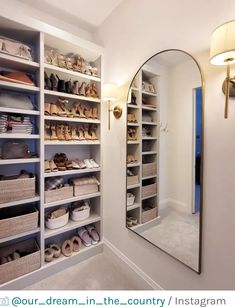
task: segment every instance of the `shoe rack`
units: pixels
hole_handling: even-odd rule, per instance
[[[23,93],[29,95],[35,107],[33,111],[8,108],[0,108],[0,113],[8,113],[29,115],[36,128],[33,134],[28,135],[20,134],[0,134],[0,147],[7,139],[22,139],[27,143],[31,151],[37,154],[37,158],[22,159],[0,160],[0,174],[7,175],[15,174],[24,169],[36,175],[36,196],[30,199],[24,199],[8,203],[0,204],[0,209],[8,207],[24,206],[30,204],[37,207],[39,214],[38,228],[33,231],[22,233],[15,236],[0,239],[0,248],[15,242],[20,242],[29,238],[34,238],[39,245],[41,257],[41,266],[40,271],[48,268],[55,267],[51,272],[56,272],[56,267],[62,269],[96,254],[102,252],[102,175],[101,132],[101,87],[102,59],[101,48],[88,42],[81,40],[79,44],[56,37],[27,27],[4,19],[0,17],[1,34],[13,39],[27,43],[32,47],[33,61],[26,60],[9,55],[0,53],[0,70],[30,72],[35,80],[36,86],[23,85],[4,81],[0,81],[0,91]],[[100,183],[98,192],[60,200],[48,203],[45,202],[45,180],[50,177],[62,176],[66,182],[72,178],[85,176],[90,175],[97,177]],[[93,223],[100,235],[100,242],[90,247],[83,246],[79,252],[75,253],[70,257],[61,256],[47,264],[44,259],[44,251],[47,245],[53,243],[59,244],[77,234],[77,228]],[[67,207],[74,201],[90,199],[91,213],[88,219],[78,222],[70,221],[66,226],[52,230],[47,229],[45,225],[45,216],[50,210],[55,209],[62,205]],[[89,75],[48,64],[44,62],[44,55],[45,45],[56,49],[65,54],[70,52],[81,56],[95,66],[98,71],[97,76]],[[75,126],[84,125],[96,125],[97,140],[52,140],[44,140],[45,123],[61,123]],[[54,103],[59,97],[66,98],[70,103],[77,102],[98,109],[98,118],[75,118],[44,115],[44,102]],[[99,98],[88,97],[44,89],[44,72],[49,75],[53,73],[62,79],[89,83],[94,82],[97,88]],[[56,153],[65,153],[69,159],[81,159],[92,158],[99,164],[99,168],[70,170],[46,173],[43,168],[45,159],[51,160]]]
[[[128,178],[127,181],[127,193],[132,193],[135,197],[134,203],[131,205],[127,205],[127,209],[126,216],[136,218],[138,224],[129,228],[135,231],[140,232],[159,219],[158,212],[158,201],[159,171],[158,173],[159,168],[158,164],[159,132],[160,127],[159,122],[159,114],[160,110],[159,97],[159,76],[152,72],[151,67],[144,65],[136,75],[131,85],[128,98],[127,112],[134,115],[135,122],[127,120],[127,137],[129,134],[128,131],[133,130],[137,140],[130,140],[128,136],[127,139],[127,171],[130,170],[137,180],[134,184],[128,184]],[[152,208],[153,213],[151,218],[150,216],[146,222],[145,213],[145,207]],[[152,91],[144,89],[144,83],[153,85]],[[146,195],[144,190],[146,186],[153,186]],[[146,175],[145,166],[150,166],[150,172]],[[128,157],[130,155],[134,157],[135,161],[129,162]],[[143,131],[148,131],[147,135]]]

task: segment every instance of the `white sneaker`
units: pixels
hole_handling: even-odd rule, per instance
[[[93,168],[93,166],[90,162],[90,159],[85,159],[84,162],[86,166],[86,168]]]
[[[89,159],[89,161],[93,168],[99,168],[99,166],[95,161],[94,159]]]

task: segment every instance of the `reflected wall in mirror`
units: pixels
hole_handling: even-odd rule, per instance
[[[199,273],[201,260],[200,252],[201,236],[202,171],[202,132],[203,84],[200,69],[194,58],[187,53],[180,50],[167,50],[157,54],[149,59],[137,72],[131,84],[128,95],[127,114],[127,200],[126,225],[129,229]]]

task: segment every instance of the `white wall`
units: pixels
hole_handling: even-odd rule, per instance
[[[203,229],[202,270],[202,274],[198,275],[177,261],[146,242],[135,234],[125,228],[125,200],[126,148],[125,132],[126,122],[125,113],[122,118],[111,122],[111,130],[104,131],[105,136],[104,165],[105,177],[104,188],[104,194],[105,237],[154,280],[166,289],[234,289],[235,281],[235,247],[234,242],[235,224],[234,220],[235,212],[235,165],[234,161],[235,153],[235,103],[230,101],[229,120],[223,120],[224,96],[221,91],[221,83],[225,75],[225,68],[210,66],[209,57],[210,32],[219,24],[234,17],[232,0],[203,0],[195,1],[181,0],[177,1],[163,0],[155,1],[127,0],[118,8],[102,26],[97,34],[106,48],[105,80],[123,83],[130,79],[147,58],[155,53],[168,48],[178,48],[195,54],[201,50],[207,49],[201,55],[196,57],[202,68],[205,79],[205,114],[204,131],[205,135]],[[106,121],[103,127],[107,127]]]
[[[195,140],[194,129],[194,97],[193,93],[194,89],[202,85],[200,73],[196,63],[191,59],[187,58],[187,60],[169,69],[169,97],[168,106],[169,110],[168,127],[169,132],[167,134],[168,142],[169,160],[167,161],[169,164],[169,171],[168,175],[170,188],[170,191],[168,196],[174,207],[185,210],[185,211],[192,214],[193,186],[195,184],[194,173],[194,144]]]

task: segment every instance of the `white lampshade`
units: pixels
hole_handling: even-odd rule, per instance
[[[103,83],[102,90],[102,100],[109,101],[116,101],[117,99],[117,94],[118,86],[114,83],[105,83],[104,85]]]
[[[231,64],[235,63],[235,20],[233,20],[221,25],[214,30],[212,34],[211,40],[210,59],[210,63],[214,65],[227,65],[228,60],[230,64]]]

